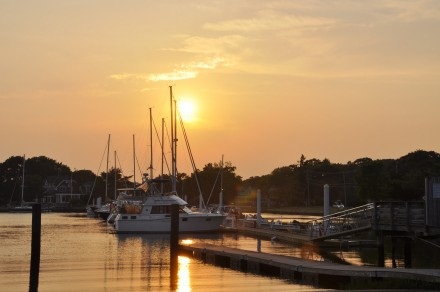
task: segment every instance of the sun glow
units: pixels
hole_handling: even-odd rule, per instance
[[[178,105],[180,114],[184,122],[194,122],[196,119],[196,110],[197,108],[195,102],[191,99],[184,99],[179,101]]]

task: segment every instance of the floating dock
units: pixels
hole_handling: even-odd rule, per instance
[[[188,255],[195,258],[202,260],[207,263],[246,272],[282,278],[324,287],[334,288],[338,288],[344,285],[357,280],[375,280],[380,281],[384,279],[411,280],[418,282],[425,282],[440,286],[440,269],[396,269],[377,267],[343,265],[339,264],[301,259],[293,257],[250,251],[200,243],[201,244],[183,245],[179,245],[179,253]]]

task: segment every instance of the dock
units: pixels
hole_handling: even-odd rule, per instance
[[[343,285],[359,280],[370,281],[382,281],[383,279],[406,280],[427,283],[431,285],[440,285],[440,269],[401,269],[366,266],[358,266],[344,265],[327,262],[315,261],[302,259],[281,255],[277,255],[208,244],[200,243],[188,245],[179,245],[179,253],[204,261],[206,263],[245,272],[292,280],[294,281],[331,288],[339,288]]]
[[[423,202],[388,202],[380,201],[345,210],[306,222],[293,221],[289,223],[259,220],[257,216],[231,221],[233,226],[225,226],[225,229],[261,238],[275,239],[284,242],[298,244],[314,244],[324,246],[331,242],[337,242],[342,246],[354,246],[352,245],[377,247],[377,267],[385,267],[385,237],[391,238],[392,250],[396,245],[398,241],[403,242],[404,248],[404,263],[406,268],[412,268],[412,253],[411,242],[416,239],[422,240],[432,238],[440,237],[440,227],[428,225],[426,219],[426,210]],[[371,231],[375,234],[376,240],[356,241],[356,235],[362,233]],[[396,267],[393,254],[393,267]],[[349,235],[354,237],[347,239]]]

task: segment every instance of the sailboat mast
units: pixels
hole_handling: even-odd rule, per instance
[[[23,160],[22,175],[22,179],[21,196],[21,205],[23,205],[24,199],[24,185],[25,169],[25,155],[23,155]]]
[[[117,174],[116,170],[117,158],[116,149],[114,152],[114,198],[116,201],[117,197]]]
[[[177,186],[177,139],[177,104],[175,99],[173,100],[174,104],[174,191],[178,190],[177,189],[176,184]]]
[[[166,119],[162,118],[162,127],[161,132],[162,130],[161,145],[161,158],[162,156],[161,163],[161,193],[163,193],[164,189],[163,179],[164,163],[164,134],[165,120]]]
[[[176,165],[175,167],[176,162],[175,151],[176,151],[175,146],[175,112],[174,108],[173,97],[172,86],[169,86],[170,90],[170,100],[171,120],[171,149],[172,171],[171,175],[172,187],[172,191],[175,192],[176,190]]]
[[[150,167],[149,165],[150,173],[150,179],[153,179],[153,141],[152,134],[153,136],[152,129],[153,126],[152,121],[152,109],[150,106],[149,110],[150,116]]]
[[[133,133],[133,194],[135,193],[136,185],[136,161],[135,144],[135,136]]]
[[[109,155],[110,139],[110,133],[108,137],[107,150],[107,155],[106,172],[106,180],[105,184],[106,182],[105,193],[105,200],[107,200],[108,196],[108,171],[109,159]]]
[[[224,155],[222,155],[221,166],[220,187],[219,204],[219,209],[222,214],[223,214],[223,167]]]

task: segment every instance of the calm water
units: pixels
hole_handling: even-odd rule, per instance
[[[43,213],[42,218],[42,237],[39,291],[170,291],[169,250],[169,235],[119,235],[111,233],[111,229],[102,221],[85,217],[85,214]],[[324,289],[278,279],[249,274],[205,264],[195,259],[183,257],[179,257],[179,270],[177,291],[320,291]],[[0,291],[27,291],[29,283],[32,214],[0,213]],[[326,255],[318,252],[316,248],[306,248],[234,234],[206,234],[204,235],[181,235],[180,239],[206,242],[249,250],[288,255],[317,260],[327,260],[335,255],[355,265],[375,264],[375,249],[351,250],[333,250]],[[434,256],[430,253],[429,258],[438,265],[439,254]],[[388,259],[386,265],[390,267],[391,263]],[[412,260],[417,264],[421,260]]]
[[[169,258],[169,237],[165,235],[122,235],[112,234],[106,224],[96,219],[87,218],[82,214],[43,213],[42,218],[42,237],[39,291],[170,291]],[[253,275],[205,264],[192,258],[179,257],[179,270],[177,291],[293,291],[319,291],[320,289],[305,285],[290,283],[284,280]],[[31,231],[32,214],[0,213],[0,291],[28,291],[29,282]],[[251,238],[234,236],[235,235],[205,235],[201,238],[186,235],[185,239],[201,240],[256,250],[258,241]],[[276,249],[270,242],[261,241],[261,251]]]

